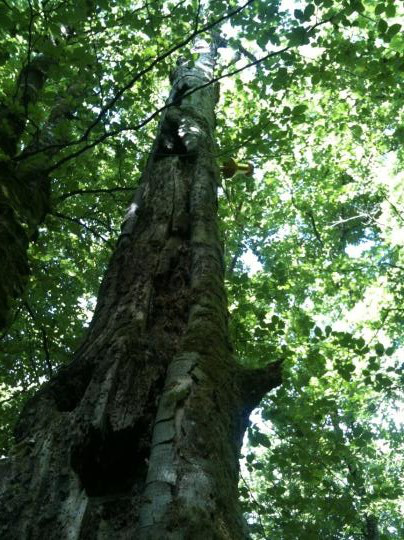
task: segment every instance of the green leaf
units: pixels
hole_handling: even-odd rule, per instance
[[[268,36],[264,35],[260,35],[262,36],[258,36],[256,42],[257,40],[257,44],[261,47],[261,49],[265,50],[266,46],[268,42]]]
[[[378,3],[375,9],[375,15],[379,15],[383,13],[385,11],[385,7],[384,3]]]
[[[320,73],[316,73],[312,75],[311,80],[312,84],[315,85],[317,84],[321,81],[321,77],[322,78]]]
[[[360,138],[363,133],[363,130],[361,126],[360,125],[356,125],[351,128],[352,130],[352,132],[356,138]]]
[[[375,351],[378,356],[382,356],[384,353],[384,348],[383,344],[379,343],[377,343],[374,347]]]
[[[298,27],[293,30],[289,35],[289,46],[295,46],[307,44],[309,43],[309,41],[306,30],[302,27]]]
[[[271,444],[271,443],[268,436],[260,432],[256,432],[255,436],[258,443],[258,444],[267,448],[270,448]]]
[[[377,27],[379,32],[382,34],[386,32],[388,27],[388,26],[387,22],[383,19],[380,19]]]
[[[304,12],[304,20],[308,21],[311,18],[315,11],[315,7],[314,4],[308,4],[305,9]]]
[[[386,36],[390,39],[400,31],[401,27],[401,25],[397,23],[398,24],[393,24],[393,25],[389,27],[386,33]]]
[[[365,341],[361,336],[359,339],[358,337],[357,343],[356,343],[359,349],[362,349],[365,345],[366,342]]]
[[[302,20],[304,19],[304,15],[302,10],[298,9],[295,9],[294,11],[294,15],[298,20]]]
[[[352,378],[352,373],[350,370],[346,369],[340,369],[339,372],[342,378],[348,382],[350,382]]]
[[[390,4],[386,7],[385,11],[387,16],[390,17],[395,17],[396,13],[396,8],[394,4]]]
[[[365,9],[361,1],[359,0],[351,0],[351,5],[353,10],[360,13],[364,11]]]
[[[292,113],[293,116],[297,116],[305,112],[308,108],[308,106],[303,104],[302,104],[293,108]]]

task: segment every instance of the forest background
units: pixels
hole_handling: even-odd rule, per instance
[[[400,505],[399,359],[402,354],[403,274],[403,174],[402,73],[403,69],[402,4],[397,1],[232,2],[164,1],[5,1],[0,2],[1,196],[1,323],[4,328],[0,344],[0,454],[7,457],[12,444],[12,428],[24,402],[69,358],[80,342],[94,307],[98,287],[150,148],[169,89],[169,76],[180,54],[192,61],[197,36],[208,39],[207,29],[220,26],[223,38],[216,75],[221,85],[217,114],[218,163],[226,163],[230,157],[254,165],[254,176],[237,175],[221,182],[219,211],[224,239],[231,334],[237,356],[245,366],[263,366],[270,358],[283,359],[284,385],[267,396],[253,416],[243,451],[240,491],[252,534],[257,538],[295,539],[297,526],[301,538],[362,538],[374,529],[381,538],[403,538]],[[13,166],[26,181],[23,194],[10,185],[9,172]],[[10,207],[18,216],[11,253],[7,213]]]

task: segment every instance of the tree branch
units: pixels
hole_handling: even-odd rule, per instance
[[[306,213],[309,217],[311,221],[313,228],[314,233],[321,246],[324,247],[324,243],[323,242],[320,234],[317,228],[316,223],[314,219],[313,213],[310,211]]]
[[[329,228],[333,228],[337,226],[348,222],[357,219],[370,218],[370,216],[368,214],[364,213],[353,216],[346,219],[342,219],[327,226]]]
[[[75,158],[106,140],[107,138],[116,136],[125,131],[137,131],[149,123],[165,110],[175,105],[175,103],[166,103],[165,105],[156,110],[141,122],[134,126],[124,126],[116,130],[105,133],[90,143],[69,155],[61,159],[46,170],[48,174],[58,168],[65,163]],[[296,45],[286,46],[276,51],[271,52],[261,58],[254,61],[239,68],[214,78],[207,82],[191,89],[182,95],[182,100],[195,92],[211,85],[223,79],[237,74],[266,60],[296,47]],[[89,131],[95,126],[94,121],[86,131],[86,133],[79,139],[63,145],[51,145],[47,147],[28,154],[24,154],[14,159],[19,160],[24,159],[37,153],[46,151],[52,148],[58,148],[62,149],[79,144],[87,139]],[[319,22],[312,26],[309,31],[319,26],[329,22],[333,19],[331,18]],[[229,16],[239,11],[254,0],[251,0],[241,7],[233,12]],[[203,32],[207,27],[212,28],[218,21],[202,28],[199,33]],[[124,91],[131,86],[126,85],[120,94],[121,96]],[[109,110],[111,102],[105,109],[104,114]],[[221,19],[227,18],[227,16]]]
[[[245,4],[212,22],[207,24],[197,31],[193,31],[188,37],[175,45],[157,57],[145,68],[136,74],[128,83],[118,90],[114,97],[101,109],[96,119],[89,125],[84,133],[78,140],[62,145],[55,144],[30,152],[23,153],[14,159],[17,161],[27,158],[39,153],[52,149],[63,149],[87,141],[90,133],[93,129],[122,96],[130,88],[142,77],[154,68],[160,62],[182,47],[191,42],[196,36],[213,28],[220,23],[236,14],[240,12],[256,0],[248,0]],[[85,151],[104,141],[108,137],[114,136],[124,131],[135,131],[147,124],[157,116],[161,112],[173,104],[167,104],[159,109],[158,109],[142,122],[134,127],[126,127],[104,134],[93,142],[87,145],[82,149],[72,154],[66,159],[61,160],[54,166],[48,169],[48,173],[67,161],[76,157]],[[224,76],[211,81],[209,84],[214,83]],[[201,89],[208,85],[202,85]],[[194,91],[198,90],[199,88],[195,88]]]
[[[240,367],[238,374],[238,378],[237,382],[241,393],[243,403],[248,415],[253,409],[257,407],[264,396],[267,393],[274,388],[282,384],[282,366],[283,360],[277,360],[262,368],[251,369]]]
[[[117,187],[113,188],[104,188],[84,190],[85,189],[79,189],[68,192],[61,195],[56,198],[56,201],[60,202],[77,195],[98,194],[103,193],[110,194],[118,192],[126,192],[128,191],[133,192],[136,188],[128,187],[129,188],[123,187]]]
[[[386,197],[383,198],[389,203],[387,204],[389,204],[396,215],[401,221],[404,221],[403,215],[393,203]]]
[[[50,212],[50,215],[72,222],[79,225],[90,232],[96,237],[102,239],[104,242],[108,243],[108,239],[106,238],[91,227],[87,225],[81,221],[77,218],[73,218],[69,216],[67,216],[59,212]]]
[[[240,12],[256,0],[248,0],[246,3],[234,10],[210,23],[208,23],[199,30],[195,29],[189,36],[158,56],[146,67],[129,80],[128,83],[118,90],[114,97],[103,107],[95,120],[90,125],[82,136],[81,141],[87,140],[91,131],[101,120],[105,115],[115,104],[125,92],[129,89],[142,77],[149,72],[159,63],[166,58],[172,55],[174,52],[190,43],[196,36],[211,29],[227,19],[230,18]]]

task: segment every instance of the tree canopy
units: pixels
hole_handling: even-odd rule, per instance
[[[294,539],[317,538],[344,539],[369,538],[402,538],[398,504],[400,496],[398,455],[400,444],[397,408],[400,391],[399,357],[402,353],[403,279],[402,227],[404,219],[402,73],[404,69],[401,2],[389,0],[240,1],[6,0],[0,3],[0,158],[2,162],[0,210],[11,208],[29,243],[28,265],[10,294],[8,325],[0,340],[0,454],[7,455],[12,443],[11,429],[24,401],[65,362],[79,344],[94,307],[97,290],[133,192],[148,155],[161,111],[166,107],[170,74],[177,61],[191,60],[211,31],[220,31],[222,40],[215,78],[221,85],[217,114],[218,164],[232,159],[254,165],[253,176],[239,174],[221,181],[219,211],[224,242],[231,335],[238,361],[247,366],[263,366],[271,359],[283,359],[284,385],[266,397],[253,417],[245,447],[240,491],[254,538]],[[7,235],[0,239],[4,261],[16,247]],[[11,185],[10,177],[28,179],[25,195]]]

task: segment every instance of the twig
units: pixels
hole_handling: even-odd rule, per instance
[[[386,197],[383,198],[388,202],[388,203],[391,207],[398,218],[402,221],[404,221],[403,215],[402,214],[392,202]]]
[[[357,219],[368,218],[372,217],[365,213],[361,213],[363,214],[359,214],[346,219],[342,219],[338,221],[326,226],[328,228],[333,228],[337,226],[348,222]]]
[[[310,211],[306,213],[309,217],[311,221],[313,227],[314,233],[321,246],[324,247],[324,244],[320,234],[317,228],[314,218],[313,213]]]
[[[135,188],[131,187],[125,188],[127,187],[117,187],[113,188],[106,188],[92,189],[86,190],[80,189],[65,193],[57,197],[56,201],[63,201],[73,196],[78,195],[97,194],[102,193],[111,194],[117,192],[126,192],[128,191],[133,192]]]
[[[267,533],[262,521],[261,515],[259,510],[261,510],[262,506],[256,499],[251,490],[250,486],[249,486],[241,472],[240,473],[240,477],[242,480],[248,491],[250,499],[256,507],[258,509],[257,512],[258,520],[264,536],[263,537],[264,540],[268,540],[268,538]]]
[[[73,218],[69,216],[67,216],[59,212],[50,212],[50,215],[75,223],[79,225],[90,232],[96,237],[101,239],[105,242],[107,243],[108,239],[106,238],[91,227],[87,225],[81,221],[77,218]]]

